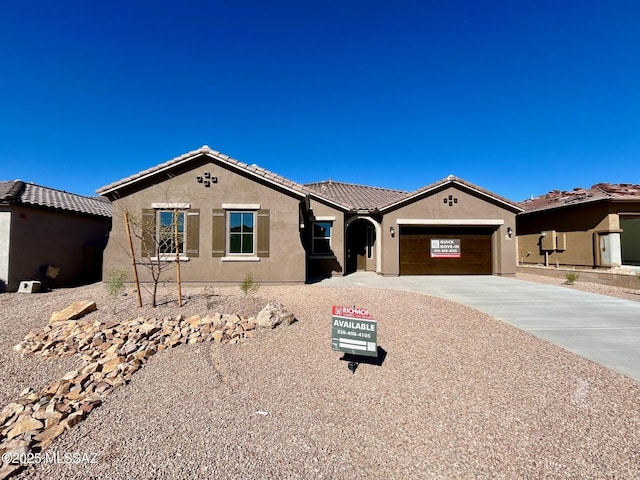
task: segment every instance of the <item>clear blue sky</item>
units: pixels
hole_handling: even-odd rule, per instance
[[[349,1],[149,1],[24,0],[3,2],[0,12],[0,180],[19,179],[90,196],[98,188],[206,144],[244,162],[254,163],[303,184],[328,179],[410,191],[453,174],[516,201],[553,190],[586,187],[598,182],[640,183],[640,2],[634,1],[455,1]]]

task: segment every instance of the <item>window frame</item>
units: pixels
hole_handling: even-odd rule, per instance
[[[317,219],[311,223],[311,254],[316,257],[323,256],[327,256],[331,257],[334,256],[333,249],[332,241],[333,235],[334,221],[332,220]],[[316,230],[315,226],[321,224],[325,224],[329,226],[329,235],[320,236],[316,236],[315,230]],[[328,241],[328,251],[316,252],[316,240],[321,240]]]
[[[153,238],[155,243],[156,255],[148,257],[152,261],[187,261],[190,259],[186,252],[188,245],[188,237],[189,233],[188,228],[188,217],[191,207],[191,203],[152,203],[151,208],[154,212],[155,229]],[[175,252],[161,253],[161,237],[160,230],[162,225],[161,218],[161,213],[168,213],[172,215],[177,214],[182,216],[182,251],[177,253]],[[173,218],[171,222],[173,225]]]
[[[226,211],[226,217],[225,221],[226,225],[225,240],[226,244],[225,251],[227,257],[256,257],[257,244],[256,225],[256,211],[243,209],[241,210],[231,209]],[[251,215],[252,221],[251,227],[252,231],[248,233],[243,232],[235,233],[231,231],[231,218],[233,214],[247,215]],[[240,234],[240,243],[241,251],[244,244],[243,240],[245,235],[251,235],[252,239],[251,244],[251,252],[231,252],[231,238],[232,234]],[[243,222],[241,217],[240,227],[244,226]]]

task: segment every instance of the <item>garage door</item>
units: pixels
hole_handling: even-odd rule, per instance
[[[454,227],[450,228],[432,227],[400,227],[400,275],[440,275],[463,274],[492,274],[492,236],[494,229],[478,227]],[[432,248],[441,243],[443,248]],[[431,243],[433,241],[445,241]]]

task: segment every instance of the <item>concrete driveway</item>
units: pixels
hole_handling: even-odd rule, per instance
[[[561,287],[496,276],[418,276],[384,277],[368,272],[358,272],[350,275],[323,280],[320,284],[328,286],[362,286],[410,291],[444,298],[467,305],[618,372],[640,381],[640,303]]]

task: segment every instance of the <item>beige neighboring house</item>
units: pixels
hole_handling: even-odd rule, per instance
[[[523,264],[536,264],[614,269],[619,267],[640,265],[640,185],[600,183],[588,188],[576,188],[571,191],[555,190],[544,195],[524,201],[520,205],[525,211],[517,217],[518,251],[519,261]]]
[[[113,229],[105,252],[104,275],[115,269],[131,269],[124,213],[132,218],[135,256],[143,261],[181,262],[181,279],[188,282],[239,283],[249,274],[259,283],[302,283],[333,275],[343,275],[359,270],[368,270],[382,275],[473,274],[514,275],[516,269],[515,216],[521,209],[510,201],[470,183],[452,176],[413,192],[409,192],[329,181],[302,185],[254,165],[248,165],[205,146],[101,188],[96,192],[113,202]],[[166,269],[166,278],[175,278],[175,269]]]
[[[7,291],[16,291],[21,281],[41,281],[56,287],[76,285],[100,280],[102,271],[102,253],[107,242],[111,224],[111,204],[101,198],[83,196],[16,180],[12,181],[0,181],[0,278],[6,285]],[[55,267],[50,272],[58,272],[54,279],[45,275],[48,267]]]

